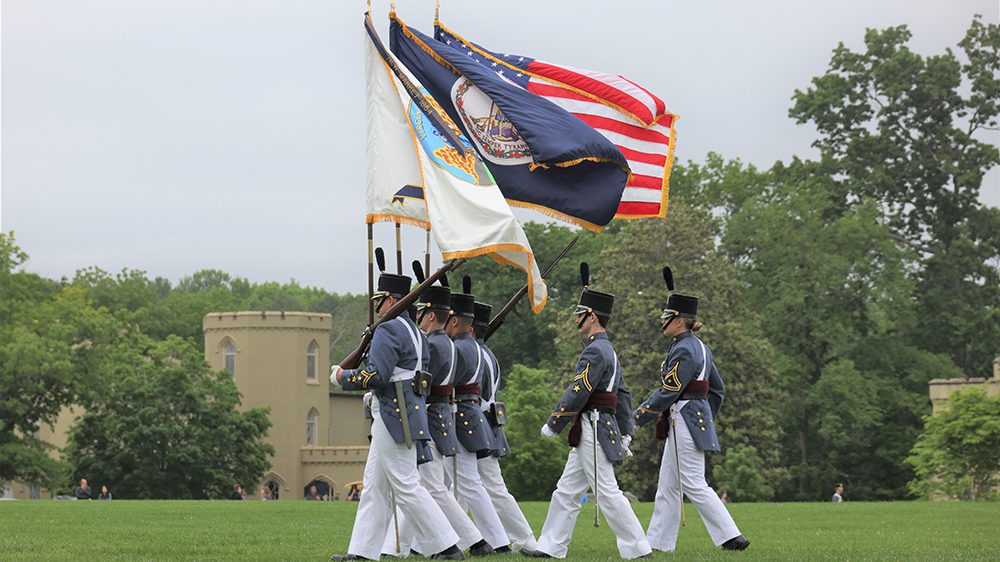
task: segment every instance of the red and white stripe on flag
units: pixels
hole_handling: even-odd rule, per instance
[[[633,219],[665,216],[668,203],[669,179],[676,136],[674,125],[677,116],[666,111],[664,102],[644,89],[622,77],[561,67],[534,60],[527,69],[531,77],[528,82],[528,91],[544,97],[584,121],[616,145],[628,161],[632,174],[625,189],[615,218]]]

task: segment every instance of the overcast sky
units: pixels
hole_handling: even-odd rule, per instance
[[[15,232],[18,244],[32,256],[27,269],[55,279],[92,264],[114,273],[127,266],[175,281],[200,269],[215,268],[256,281],[297,281],[341,292],[366,290],[366,251],[363,202],[365,121],[362,18],[364,0],[84,0],[4,0],[2,7],[2,163],[0,229]],[[518,53],[574,66],[622,74],[659,95],[679,115],[677,159],[701,161],[709,150],[765,167],[795,155],[812,156],[813,128],[796,125],[787,115],[793,92],[826,70],[831,51],[839,41],[859,50],[865,28],[908,24],[914,36],[910,46],[921,54],[937,54],[960,41],[976,12],[992,23],[1000,19],[997,0],[700,1],[444,0],[442,22],[492,50]],[[409,24],[431,34],[434,1],[400,0],[397,12]],[[407,261],[423,252],[423,232],[404,225]],[[992,171],[984,188],[984,202],[1000,206],[1000,171]],[[386,35],[388,2],[374,2],[377,28]],[[376,225],[376,242],[392,248],[392,225]],[[518,211],[521,220],[539,220],[542,215]],[[979,137],[998,144],[1000,134]]]

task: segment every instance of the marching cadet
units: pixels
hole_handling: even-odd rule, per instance
[[[705,480],[705,452],[719,452],[720,448],[714,423],[724,398],[724,385],[709,348],[691,333],[702,326],[697,320],[698,297],[670,292],[666,308],[661,313],[660,331],[672,340],[667,357],[661,367],[661,384],[634,413],[636,423],[641,426],[657,419],[656,438],[666,441],[662,457],[654,509],[647,536],[652,547],[665,552],[674,552],[680,524],[683,520],[683,495],[687,496],[696,507],[715,545],[728,550],[743,550],[751,543],[740,532],[725,506]],[[669,268],[664,268],[663,273],[668,289],[673,292],[673,278]]]
[[[433,440],[432,458],[427,462],[418,465],[421,483],[441,509],[459,537],[458,547],[463,550],[468,549],[471,556],[493,555],[493,551],[469,517],[445,484],[445,466],[458,451],[458,442],[454,432],[453,415],[450,402],[453,388],[452,380],[456,353],[454,344],[443,329],[450,317],[451,290],[445,286],[430,286],[422,293],[417,310],[417,324],[426,335],[430,351],[429,371],[431,375],[430,393],[426,400],[430,434]],[[407,554],[414,537],[414,528],[404,516],[400,525],[401,542],[407,549]],[[395,553],[395,533],[389,532],[383,547],[383,553],[390,554]],[[414,262],[413,267],[418,281],[423,282],[423,271],[418,262]]]
[[[485,370],[480,349],[473,336],[475,298],[471,293],[471,280],[468,275],[463,277],[463,293],[452,293],[451,298],[451,315],[444,331],[453,339],[456,350],[454,377],[454,389],[457,408],[455,428],[459,443],[455,466],[447,465],[452,485],[461,504],[470,508],[476,525],[489,545],[495,550],[508,551],[510,543],[499,516],[490,499],[479,474],[477,459],[490,456],[496,447],[494,435],[480,407],[482,378]]]
[[[431,440],[424,399],[414,391],[414,377],[426,368],[430,355],[426,340],[406,313],[396,318],[378,325],[373,335],[366,364],[363,369],[344,370],[335,364],[331,370],[330,383],[345,390],[372,390],[372,439],[363,478],[363,490],[353,528],[348,554],[332,556],[332,560],[378,560],[395,504],[414,527],[417,539],[423,552],[434,553],[431,559],[460,560],[465,558],[456,545],[459,539],[441,509],[424,487],[420,486],[415,441]],[[378,281],[378,290],[373,296],[376,311],[381,316],[410,291],[410,277],[382,272]]]
[[[587,340],[576,369],[574,378],[541,431],[543,436],[554,437],[567,425],[573,421],[568,440],[572,447],[563,473],[552,496],[548,512],[536,550],[521,551],[525,556],[543,558],[565,558],[584,494],[591,488],[596,509],[604,509],[607,522],[617,536],[617,547],[622,558],[629,559],[651,556],[651,550],[638,519],[618,486],[613,465],[623,461],[632,434],[631,401],[616,354],[605,330],[611,317],[614,295],[589,289],[589,268],[585,262],[580,268],[584,289],[575,311],[576,329]],[[595,512],[595,527],[600,524]]]
[[[501,380],[499,364],[493,352],[485,343],[483,337],[488,328],[493,306],[476,301],[473,326],[475,338],[480,348],[485,369],[483,377],[481,408],[492,430],[496,443],[491,455],[478,459],[478,472],[514,549],[520,550],[537,548],[537,543],[532,530],[514,498],[509,492],[502,475],[498,459],[506,456],[511,452],[503,427],[508,419],[504,403],[497,400],[497,393]],[[510,552],[510,547],[498,549],[498,553]]]

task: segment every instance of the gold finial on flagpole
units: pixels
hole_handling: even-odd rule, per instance
[[[396,10],[395,9],[395,0],[391,0],[390,3],[390,14],[394,15]]]
[[[367,0],[367,12],[365,12],[370,14],[371,10],[371,0]]]
[[[435,0],[435,23],[436,23],[440,22],[439,21],[440,1],[441,0]]]

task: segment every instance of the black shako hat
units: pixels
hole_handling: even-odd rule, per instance
[[[451,307],[451,293],[450,288],[436,285],[426,288],[421,294],[418,309],[431,308],[446,311],[450,311]]]
[[[475,297],[471,293],[471,286],[472,282],[470,277],[467,275],[463,277],[463,293],[452,293],[451,298],[451,313],[456,316],[471,318],[475,318]]]
[[[592,313],[604,318],[610,318],[612,314],[612,310],[615,297],[612,294],[589,289],[589,264],[581,262],[580,266],[581,280],[584,288],[581,294],[579,302],[574,312],[575,314]]]
[[[696,318],[699,298],[697,297],[673,292],[675,287],[672,271],[670,267],[664,267],[662,272],[665,283],[670,292],[667,304],[662,311],[661,318],[664,320],[672,316],[677,316],[685,318]]]
[[[492,305],[480,302],[474,302],[474,327],[487,328],[489,325],[491,319],[492,309]]]
[[[410,277],[403,275],[388,273],[385,272],[385,264],[384,251],[380,248],[376,248],[375,253],[378,267],[381,273],[378,279],[377,290],[373,293],[372,300],[378,300],[390,296],[401,298],[409,293],[413,281]]]
[[[699,301],[698,297],[675,293],[671,293],[668,299],[667,305],[663,312],[663,317],[674,314],[678,316],[688,318],[695,318],[697,314],[698,303]]]

